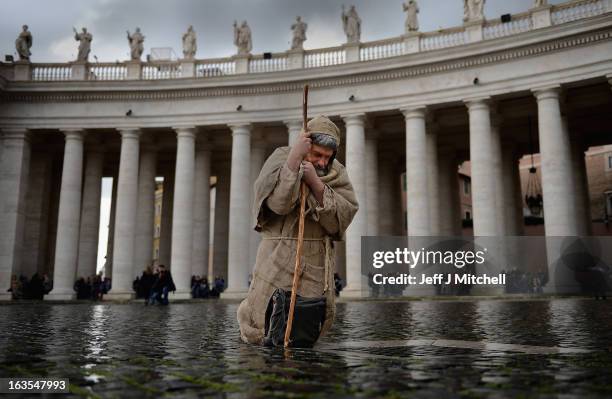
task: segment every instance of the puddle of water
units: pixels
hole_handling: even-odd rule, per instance
[[[612,395],[612,302],[573,299],[542,301],[487,301],[351,302],[338,304],[336,323],[328,336],[313,350],[293,350],[289,356],[282,350],[249,346],[240,342],[236,317],[237,305],[214,301],[145,308],[141,305],[91,304],[52,305],[47,303],[0,306],[0,377],[27,377],[32,376],[69,378],[74,393],[84,395],[89,392],[102,397],[206,396],[222,392],[230,397],[285,395],[332,397],[369,397],[408,393],[416,397],[436,397],[460,394],[466,396],[566,395],[580,397],[608,397]]]

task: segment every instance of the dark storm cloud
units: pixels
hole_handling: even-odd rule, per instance
[[[252,30],[254,53],[283,51],[288,49],[291,37],[290,26],[299,14],[309,25],[305,48],[314,48],[341,45],[345,39],[340,20],[341,4],[355,5],[362,20],[362,42],[396,36],[403,33],[405,16],[402,10],[402,0],[300,0],[132,0],[128,1],[108,0],[30,0],[25,2],[19,1],[3,1],[3,12],[0,16],[0,48],[4,54],[14,54],[14,41],[22,24],[27,23],[34,35],[33,62],[68,61],[75,58],[77,45],[72,36],[72,26],[87,26],[94,36],[92,51],[102,61],[124,60],[128,58],[128,48],[125,31],[140,27],[145,37],[145,54],[149,53],[151,47],[172,47],[177,56],[181,55],[181,36],[189,24],[193,25],[198,35],[198,58],[225,57],[234,53],[232,24],[234,20],[247,20]],[[430,31],[460,25],[463,11],[462,0],[424,1],[419,1],[421,31]],[[532,4],[532,0],[488,0],[484,11],[488,18],[497,18],[500,14],[526,11]]]

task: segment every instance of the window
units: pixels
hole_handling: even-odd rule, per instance
[[[465,220],[471,220],[471,213],[468,211],[466,211],[465,214]]]
[[[606,162],[605,167],[605,171],[608,172],[612,171],[612,153],[607,153],[605,156],[605,160]]]
[[[156,225],[155,228],[155,237],[159,237],[160,235],[160,225]]]
[[[464,177],[463,184],[464,194],[466,195],[470,195],[470,191],[471,187],[470,188],[471,183],[469,179],[465,178]]]
[[[606,204],[605,208],[606,212],[606,217],[608,220],[612,218],[612,191],[608,191],[604,193]]]

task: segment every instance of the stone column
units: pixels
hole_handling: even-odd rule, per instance
[[[407,215],[408,236],[429,236],[431,232],[430,216],[429,212],[430,200],[428,194],[429,190],[427,180],[428,176],[427,167],[427,157],[428,153],[427,144],[426,126],[425,121],[426,111],[425,107],[415,107],[401,110],[405,114],[406,132],[406,173]]]
[[[366,145],[364,125],[365,114],[343,116],[346,127],[346,169],[355,192],[360,208],[346,231],[346,287],[340,292],[343,297],[359,297],[365,295],[362,291],[361,258],[361,237],[367,235],[366,168],[363,167],[366,156]]]
[[[458,163],[454,147],[446,146],[440,146],[438,158],[439,160],[439,177],[440,219],[440,236],[461,236],[461,231],[460,202],[459,196]]]
[[[172,214],[174,198],[174,179],[175,177],[174,168],[166,171],[164,175],[162,199],[162,206],[160,240],[159,265],[169,266],[170,264],[171,249],[172,243]]]
[[[474,236],[494,236],[498,233],[496,221],[498,217],[495,199],[496,191],[494,156],[495,152],[490,116],[489,103],[487,99],[477,99],[466,102],[469,112],[471,177],[472,187],[472,202],[474,230]]]
[[[112,287],[106,298],[113,300],[122,300],[131,299],[135,296],[132,287],[133,277],[134,250],[136,226],[136,217],[138,198],[139,144],[140,131],[136,129],[120,129],[121,139],[121,148],[117,192],[117,200],[114,229]]]
[[[502,185],[503,189],[502,202],[504,217],[506,224],[505,230],[503,234],[510,236],[519,236],[523,234],[522,209],[522,194],[520,188],[520,180],[518,187],[518,193],[516,179],[520,179],[519,171],[518,158],[516,151],[516,145],[514,142],[504,141],[501,146],[502,158],[501,162],[502,176]]]
[[[264,162],[265,161],[266,147],[262,137],[259,137],[258,141],[253,143],[251,151],[251,164],[250,171],[251,171],[249,188],[250,198],[250,204],[253,204],[254,200],[254,184],[260,172]],[[249,244],[249,259],[248,263],[249,267],[249,273],[252,273],[255,264],[257,252],[261,239],[261,234],[253,229],[251,225],[251,219],[249,214],[249,225],[248,227],[250,239]]]
[[[229,216],[230,180],[230,170],[231,166],[226,162],[215,164],[216,169],[217,182],[215,192],[214,238],[213,245],[213,280],[215,276],[221,276],[227,281],[228,248]]]
[[[229,213],[228,269],[228,289],[222,293],[224,298],[240,298],[245,297],[248,289],[248,276],[250,268],[248,264],[249,258],[249,252],[244,249],[248,248],[249,240],[250,210],[250,196],[245,191],[245,187],[249,187],[250,179],[251,125],[247,124],[230,125],[232,132],[232,144]]]
[[[515,202],[515,208],[516,218],[514,223],[517,227],[517,235],[524,235],[524,231],[525,227],[524,225],[523,202],[524,201],[522,189],[521,179],[519,165],[521,154],[517,152],[514,156],[512,173],[513,175],[514,188]]]
[[[53,278],[53,290],[43,299],[48,300],[70,300],[75,298],[74,286],[77,265],[79,238],[79,222],[81,210],[81,197],[83,170],[83,133],[80,129],[79,130],[65,131],[65,145],[58,217],[58,221]]]
[[[502,217],[497,206],[498,188],[498,179],[500,181],[501,169],[496,161],[500,156],[499,139],[498,130],[492,127],[489,99],[480,99],[466,101],[469,113],[471,177],[472,186],[473,232],[474,237],[499,237],[498,219]],[[497,239],[477,239],[474,244],[485,248],[487,252],[486,261],[483,265],[476,265],[476,273],[480,275],[484,274],[495,275],[503,269],[503,261],[507,252],[504,245]],[[503,294],[505,288],[501,285],[476,286],[472,287],[471,293],[479,295],[498,295]]]
[[[545,231],[547,238],[547,260],[549,267],[549,281],[545,288],[546,292],[563,293],[578,292],[580,288],[574,277],[574,272],[562,264],[559,260],[562,243],[558,237],[576,236],[578,232],[575,212],[576,200],[575,187],[571,185],[572,180],[570,139],[568,133],[562,122],[559,99],[560,87],[548,87],[541,89],[534,90],[534,94],[537,100],[538,110],[538,127],[541,163]]]
[[[155,214],[155,184],[157,155],[155,147],[149,143],[143,144],[141,149],[138,182],[138,204],[136,220],[134,261],[131,275],[133,279],[140,275],[145,268],[153,263],[153,245]]]
[[[113,250],[114,241],[116,206],[117,202],[118,176],[118,172],[115,170],[112,177],[113,181],[112,183],[111,206],[109,218],[108,230],[107,249],[105,259],[104,272],[104,276],[112,279]]]
[[[582,137],[577,134],[573,134],[569,129],[569,124],[566,116],[562,118],[564,128],[567,132],[570,138],[572,170],[574,192],[576,196],[576,205],[574,209],[576,217],[578,235],[583,236],[591,235],[592,226],[590,212],[590,204],[586,169],[585,158],[585,146]]]
[[[575,199],[575,189],[570,183],[572,179],[570,141],[568,131],[563,125],[560,110],[559,97],[560,91],[558,87],[534,90],[538,106],[538,117],[539,137],[542,171],[542,186],[544,201],[545,229],[547,236],[571,236],[577,234],[576,218],[574,213]]]
[[[387,150],[381,152],[379,157],[378,186],[379,194],[378,199],[379,207],[379,211],[378,235],[393,235],[394,231],[394,220],[398,217],[393,212],[394,202],[400,201],[400,198],[394,198],[394,185],[399,185],[399,180],[394,171],[393,162],[394,155],[392,151]]]
[[[284,122],[287,127],[288,131],[288,146],[292,146],[295,141],[298,137],[302,129],[302,126],[303,122],[299,120],[294,120],[292,121],[286,121]]]
[[[47,249],[48,244],[52,177],[52,154],[43,152],[31,154],[31,159],[26,200],[24,244],[22,252],[22,262],[21,273],[29,278],[38,271],[41,275],[46,272],[45,268],[52,263],[47,260],[48,253]]]
[[[438,236],[440,233],[440,193],[438,155],[437,135],[439,127],[436,123],[431,120],[427,122],[427,132],[426,136],[427,156],[426,164],[427,182],[428,191],[427,195],[429,199],[429,214],[430,236]]]
[[[506,218],[505,205],[504,176],[503,177],[502,156],[501,127],[502,122],[501,117],[496,111],[491,114],[491,131],[492,149],[493,151],[491,155],[493,168],[492,175],[495,193],[494,201],[495,203],[495,210],[497,217],[497,236],[502,236],[507,235],[507,231],[509,222]]]
[[[191,299],[191,276],[193,241],[194,180],[195,164],[195,127],[175,128],[177,135],[177,151],[174,194],[172,232],[171,265],[172,274],[176,287],[175,299]]]
[[[207,276],[209,273],[208,269],[209,263],[210,212],[210,180],[211,154],[210,145],[206,139],[202,137],[201,141],[196,141],[194,196],[193,232],[192,267],[191,275]]]
[[[378,236],[379,210],[379,189],[378,185],[379,181],[378,160],[378,134],[374,131],[367,131],[365,147],[366,152],[365,157],[366,179],[366,201],[368,210],[366,232],[368,236]]]
[[[0,185],[2,192],[0,215],[3,232],[0,236],[0,300],[11,300],[11,294],[6,290],[10,288],[12,271],[17,269],[21,263],[21,257],[23,238],[25,214],[25,202],[29,175],[30,153],[30,143],[25,129],[3,130],[4,136],[2,142],[2,158],[0,162]]]
[[[86,278],[96,274],[100,215],[101,188],[103,171],[104,152],[97,148],[93,148],[87,151],[85,163],[85,173],[83,191],[83,200],[81,214],[79,239],[77,269],[76,277],[82,277]]]

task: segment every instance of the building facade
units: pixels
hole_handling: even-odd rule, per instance
[[[40,64],[21,62],[0,64],[0,130],[3,136],[0,157],[1,218],[4,231],[0,245],[0,297],[6,298],[12,274],[36,270],[52,271],[54,287],[46,299],[71,299],[75,276],[95,271],[99,221],[100,178],[114,177],[108,261],[112,276],[111,299],[132,298],[132,280],[153,258],[156,177],[164,177],[158,261],[171,267],[177,288],[175,298],[189,298],[191,275],[224,275],[228,284],[225,297],[245,296],[258,238],[250,227],[251,185],[266,157],[277,147],[291,143],[301,129],[301,95],[304,82],[310,85],[309,115],[328,114],[341,128],[343,136],[339,160],[346,165],[361,208],[347,232],[338,261],[347,281],[344,295],[361,295],[364,282],[360,272],[360,238],[365,235],[402,234],[399,175],[406,172],[406,226],[409,235],[460,235],[463,227],[456,167],[469,159],[471,214],[474,236],[524,235],[518,160],[530,152],[540,153],[545,236],[592,235],[584,153],[590,148],[612,144],[612,2],[608,0],[578,0],[555,6],[542,6],[514,16],[509,22],[477,20],[456,28],[427,33],[414,33],[387,40],[306,51],[294,50],[269,56],[243,54],[226,59],[155,62]],[[567,275],[550,279],[554,292],[570,292],[577,287]],[[210,213],[209,176],[216,177],[214,216]],[[529,121],[537,121],[533,141],[529,139]],[[208,256],[212,256],[212,270],[206,270]]]

